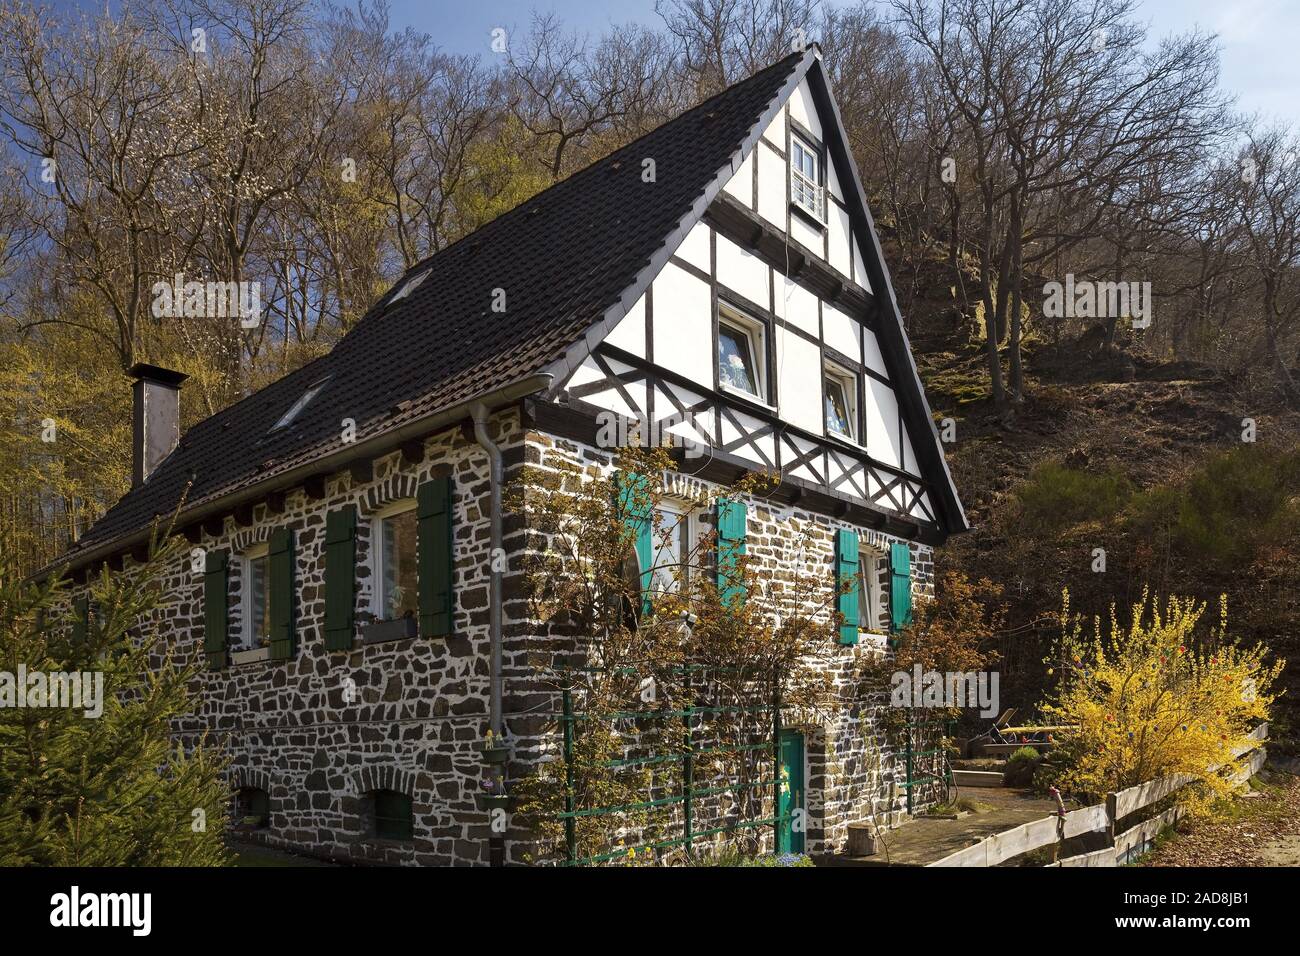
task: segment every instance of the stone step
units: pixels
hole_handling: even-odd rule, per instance
[[[990,788],[1003,786],[1003,774],[999,771],[953,770],[954,783],[959,787],[986,787]]]

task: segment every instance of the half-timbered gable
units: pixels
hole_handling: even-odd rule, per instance
[[[589,335],[553,394],[569,406],[612,412],[647,424],[647,433],[699,443],[735,465],[782,473],[788,488],[817,491],[854,508],[862,523],[879,525],[887,516],[895,529],[934,542],[966,527],[909,350],[878,242],[819,56],[813,51],[805,55],[744,138],[729,164],[705,188],[700,202],[658,253],[651,274],[640,277],[625,309],[607,317],[608,331],[593,342]]]

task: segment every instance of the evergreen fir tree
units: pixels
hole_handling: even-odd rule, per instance
[[[221,778],[223,757],[207,742],[186,752],[172,737],[173,719],[193,713],[196,696],[190,693],[200,664],[178,662],[165,622],[154,613],[170,549],[163,548],[147,562],[94,580],[87,604],[75,601],[66,582],[54,580],[39,585],[22,579],[0,558],[0,865],[79,866],[221,866],[229,860],[223,841],[230,793]],[[29,674],[102,673],[102,714],[87,717],[90,701],[80,706],[18,706],[20,668]]]

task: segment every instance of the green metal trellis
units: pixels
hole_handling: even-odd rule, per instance
[[[954,723],[946,718],[908,722],[904,727],[905,771],[906,808],[909,815],[914,811],[914,791],[923,786],[941,782],[946,789],[951,789],[954,781],[947,748],[942,743],[944,736],[950,735]],[[916,749],[917,737],[922,734],[940,740],[939,746]],[[918,761],[928,760],[929,769],[918,769]],[[928,758],[942,758],[936,761]]]
[[[780,697],[777,689],[770,708],[773,712],[771,739],[715,746],[699,746],[695,733],[702,717],[764,713],[770,707],[745,705],[690,706],[683,709],[651,710],[627,710],[598,713],[575,711],[572,692],[565,690],[562,695],[563,755],[565,763],[564,811],[558,815],[564,825],[565,865],[593,865],[638,852],[680,848],[691,858],[697,840],[721,834],[772,826],[775,833],[790,816],[779,814],[779,787]],[[677,793],[612,806],[584,807],[576,806],[574,768],[576,740],[583,722],[625,720],[652,721],[681,719],[682,745],[680,753],[657,753],[601,762],[600,766],[612,769],[668,764],[680,765],[682,785]],[[611,816],[636,811],[669,812],[681,808],[681,834],[580,857],[576,823],[583,818]],[[697,830],[696,802],[708,797],[762,790],[772,787],[773,813]],[[696,784],[696,759],[719,754],[755,753],[769,750],[772,760],[772,775],[758,774],[753,781],[728,780],[724,785],[699,788]],[[730,674],[762,681],[770,677],[744,668],[713,667],[706,665],[686,665],[672,670],[683,678],[682,689],[687,700],[695,700],[691,693],[706,690],[709,677]],[[636,668],[619,668],[619,673],[635,676]]]

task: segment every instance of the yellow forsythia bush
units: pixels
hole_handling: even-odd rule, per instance
[[[1248,734],[1266,718],[1275,695],[1269,692],[1284,662],[1267,662],[1268,649],[1260,645],[1244,648],[1228,636],[1226,597],[1221,597],[1218,627],[1201,626],[1207,604],[1171,595],[1163,606],[1144,591],[1142,600],[1132,606],[1130,623],[1123,627],[1112,606],[1107,633],[1098,617],[1087,630],[1082,616],[1071,616],[1068,590],[1063,595],[1060,641],[1048,672],[1056,681],[1056,690],[1043,705],[1044,715],[1053,723],[1078,727],[1068,732],[1062,754],[1070,758],[1057,782],[1072,792],[1097,794],[1119,790],[1169,774],[1187,774],[1201,779],[1198,803],[1229,792],[1227,777],[1213,769],[1230,762],[1235,747],[1247,745]]]

